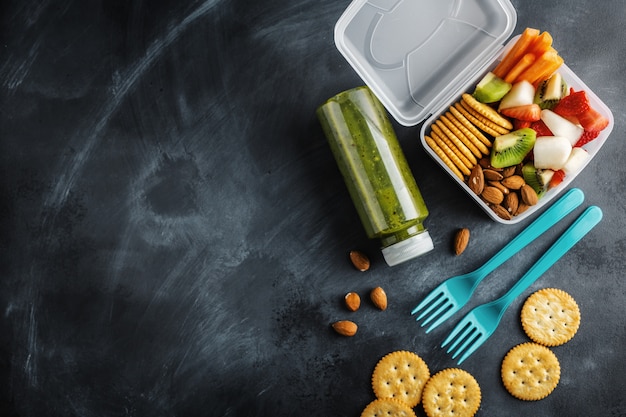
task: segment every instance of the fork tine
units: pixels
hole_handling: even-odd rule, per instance
[[[416,321],[418,321],[430,315],[432,316],[434,310],[440,309],[443,305],[444,307],[448,302],[448,298],[443,295],[441,292],[441,296],[435,299],[426,309],[422,311],[416,319]],[[428,319],[426,320],[430,320],[432,319]]]
[[[452,356],[452,359],[456,359],[458,355],[465,351],[468,347],[470,348],[474,347],[472,345],[476,344],[477,340],[481,338],[482,335],[476,327],[473,327],[471,331],[464,340],[463,344],[456,350]]]
[[[425,330],[425,333],[429,333],[445,321],[454,314],[456,310],[452,308],[450,308],[444,313],[434,322]]]
[[[442,344],[441,347],[446,347],[450,342],[454,343],[448,348],[447,353],[451,352],[460,342],[467,334],[467,332],[471,331],[473,328],[470,321],[466,320],[462,320],[462,321],[458,323]]]
[[[423,327],[442,314],[448,312],[452,307],[453,306],[449,298],[445,298],[438,306],[438,308],[430,314],[430,316],[423,321],[422,326]]]
[[[471,346],[469,346],[465,353],[460,358],[457,363],[459,365],[463,362],[472,354],[486,341],[489,336],[490,335],[480,334],[473,342]]]
[[[412,315],[418,312],[433,302],[437,299],[444,296],[444,292],[437,290],[435,290],[430,293],[411,311],[411,315]]]

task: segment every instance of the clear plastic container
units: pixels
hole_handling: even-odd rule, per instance
[[[331,98],[318,108],[317,114],[331,149],[368,237],[380,239],[384,258],[388,265],[393,266],[421,255],[433,249],[434,245],[423,223],[429,213],[397,139],[384,107],[368,87],[358,87],[341,93]]]
[[[466,92],[470,93],[486,73],[495,67],[508,48],[515,42],[516,37],[505,44],[515,28],[517,16],[510,0],[353,0],[335,25],[335,42],[338,49],[358,74],[376,95],[394,118],[403,126],[412,126],[424,122],[420,134],[422,145],[426,151],[473,200],[495,221],[506,224],[512,224],[522,221],[540,210],[565,189],[583,170],[567,176],[562,183],[548,191],[536,205],[508,221],[498,217],[489,206],[470,190],[425,143],[424,137],[427,129],[446,109]],[[608,108],[565,64],[559,70],[570,87],[586,90],[592,106],[611,121],[595,140],[584,146],[589,154],[585,166],[593,159],[607,139],[614,125],[613,115]]]

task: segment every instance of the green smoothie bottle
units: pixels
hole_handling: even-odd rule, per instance
[[[317,114],[357,211],[369,238],[380,238],[384,258],[388,265],[393,266],[431,251],[435,247],[423,223],[429,213],[400,146],[385,109],[368,87],[363,86],[343,92],[331,98],[317,109]]]

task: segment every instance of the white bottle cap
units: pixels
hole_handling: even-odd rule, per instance
[[[422,232],[405,240],[400,241],[382,249],[382,253],[385,260],[389,266],[394,266],[413,258],[417,257],[434,249],[434,245],[432,240],[427,231]]]

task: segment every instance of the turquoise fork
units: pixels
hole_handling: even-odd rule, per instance
[[[462,308],[469,300],[478,284],[491,272],[554,225],[582,203],[584,199],[584,194],[580,189],[574,188],[569,191],[555,203],[514,239],[510,242],[481,267],[469,273],[447,279],[436,288],[412,310],[411,315],[421,312],[417,317],[416,321],[424,320],[421,325],[422,327],[436,319],[427,329],[427,334]]]
[[[579,217],[550,248],[506,294],[498,299],[474,308],[461,320],[440,346],[444,347],[451,343],[446,353],[452,352],[458,347],[452,356],[453,360],[464,351],[458,362],[459,365],[481,346],[495,331],[504,313],[513,300],[521,294],[594,227],[602,220],[602,210],[596,206],[591,206],[582,213]]]

